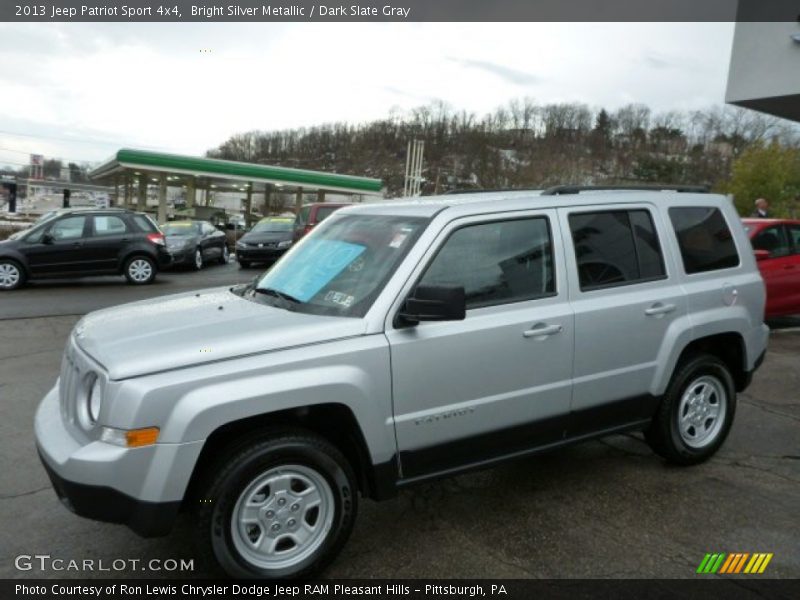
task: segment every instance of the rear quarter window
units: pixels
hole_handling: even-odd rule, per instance
[[[144,232],[149,233],[157,232],[159,230],[156,226],[149,218],[144,215],[135,214],[131,217],[134,222],[139,229]]]
[[[692,274],[736,267],[741,262],[729,227],[721,211],[714,207],[674,207],[669,209],[669,215],[677,237],[685,272]]]

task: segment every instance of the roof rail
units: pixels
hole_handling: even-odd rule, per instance
[[[466,194],[489,193],[512,192],[534,191],[538,192],[542,190],[542,188],[467,188],[463,189],[453,189],[445,191],[440,195],[461,195]]]
[[[606,185],[592,186],[562,185],[551,187],[543,191],[541,195],[546,196],[576,194],[586,191],[671,191],[682,193],[709,193],[709,189],[707,186],[693,185],[662,185],[658,184],[650,185]]]

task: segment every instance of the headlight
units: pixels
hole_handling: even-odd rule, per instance
[[[85,376],[83,383],[83,389],[77,399],[77,416],[79,421],[83,428],[88,430],[93,428],[96,424],[99,417],[103,399],[103,382],[97,373],[91,372]]]
[[[246,248],[247,246],[247,242],[237,241],[236,244],[237,247],[242,248]]]
[[[292,244],[292,240],[286,240],[278,243],[277,248],[280,249],[284,249],[290,247]]]

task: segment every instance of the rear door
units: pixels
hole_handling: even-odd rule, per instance
[[[573,317],[567,298],[563,257],[553,249],[562,247],[554,211],[538,210],[515,216],[470,217],[449,224],[413,278],[403,299],[416,284],[465,286],[468,313],[463,321],[421,323],[411,328],[393,324],[385,332],[390,344],[396,433],[403,478],[419,477],[509,455],[562,439],[570,403],[573,338]]]
[[[800,223],[788,223],[786,227],[791,245],[791,256],[785,267],[785,271],[789,273],[789,288],[788,311],[794,314],[800,314]]]
[[[86,267],[96,272],[116,272],[120,266],[120,256],[125,247],[133,241],[136,233],[132,231],[124,218],[119,215],[94,215],[91,219],[91,226],[85,243],[90,261]]]
[[[558,209],[562,230],[567,232],[566,249],[570,295],[575,321],[575,342],[571,435],[579,435],[611,429],[647,418],[654,407],[649,393],[673,323],[687,315],[686,299],[677,277],[675,261],[664,247],[662,215],[648,203],[603,206],[599,208],[578,207]]]

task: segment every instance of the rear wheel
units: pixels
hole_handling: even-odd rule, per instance
[[[0,259],[0,291],[8,291],[16,289],[22,286],[25,281],[25,274],[23,269],[16,261],[5,259]]]
[[[143,285],[152,283],[156,277],[157,270],[155,262],[149,257],[139,255],[132,257],[126,262],[124,270],[125,276],[129,283],[136,285]]]
[[[736,408],[736,392],[733,378],[726,364],[715,356],[703,354],[687,359],[677,368],[653,423],[646,433],[646,437],[653,450],[671,462],[686,465],[699,463],[711,457],[720,447],[730,431]]]
[[[245,443],[210,473],[197,509],[197,533],[202,547],[229,576],[240,578],[267,578],[308,577],[320,571],[336,556],[350,535],[357,511],[357,489],[351,468],[339,450],[324,439],[309,432],[277,432],[266,438]]]

